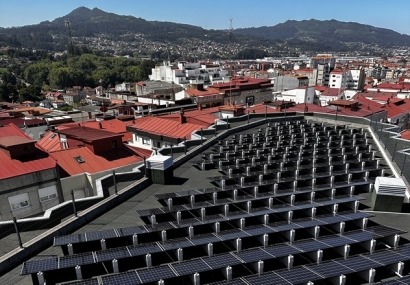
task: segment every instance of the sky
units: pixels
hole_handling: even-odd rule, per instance
[[[25,26],[47,20],[51,21],[56,18],[64,16],[76,8],[83,6],[91,9],[96,7],[105,11],[123,15],[129,15],[148,20],[167,21],[194,25],[209,29],[228,29],[232,18],[232,28],[271,26],[290,20],[306,20],[310,19],[327,20],[333,19],[341,21],[361,23],[383,28],[391,29],[398,32],[410,35],[410,0],[402,0],[389,1],[381,0],[345,0],[341,1],[327,0],[208,0],[204,1],[188,0],[61,0],[0,0],[0,27]]]

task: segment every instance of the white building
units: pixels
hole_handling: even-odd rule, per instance
[[[314,103],[315,93],[315,88],[313,87],[302,87],[300,88],[284,91],[281,94],[281,95],[280,99],[286,101],[291,101],[297,103],[295,104],[308,103],[312,104]],[[279,95],[278,98],[279,100]]]
[[[361,69],[357,69],[353,70],[334,70],[330,72],[329,83],[329,87],[332,88],[351,89],[355,90],[359,90],[363,89],[365,81],[365,74],[363,70]]]
[[[229,81],[228,70],[222,69],[219,65],[205,64],[196,63],[180,62],[172,65],[168,62],[169,63],[164,62],[164,64],[156,67],[152,69],[152,73],[149,77],[152,81],[158,80],[177,84],[185,87],[189,84],[212,84]]]

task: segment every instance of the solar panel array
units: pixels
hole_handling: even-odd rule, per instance
[[[365,284],[406,272],[404,265],[410,263],[410,245],[400,241],[400,230],[376,224],[369,219],[372,215],[358,211],[360,198],[357,194],[371,190],[376,176],[384,175],[384,171],[375,155],[370,141],[364,129],[350,129],[345,126],[328,126],[300,121],[270,124],[252,133],[237,134],[223,141],[204,154],[201,161],[193,163],[199,172],[213,168],[218,169],[222,175],[209,179],[216,187],[156,195],[157,199],[163,204],[162,208],[137,211],[138,215],[146,222],[145,226],[124,228],[55,237],[54,245],[62,247],[65,256],[28,261],[23,265],[22,274],[31,274],[33,283],[96,284],[248,284],[306,284],[310,281],[328,282],[347,280],[347,284]]]

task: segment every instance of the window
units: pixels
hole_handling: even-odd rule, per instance
[[[85,160],[80,156],[76,156],[78,157],[74,157],[74,158],[77,162],[81,164],[81,163],[85,163]]]
[[[53,194],[52,194],[45,196],[40,197],[40,202],[44,202],[57,198],[57,194],[55,193]]]
[[[38,190],[39,198],[40,202],[46,202],[54,199],[58,197],[57,194],[57,189],[55,185],[51,186],[44,188]]]
[[[145,145],[150,145],[150,139],[145,137],[142,138],[142,143]]]
[[[25,193],[13,196],[12,196],[8,198],[11,210],[17,210],[23,208],[29,207],[30,206],[30,202],[29,198],[28,193]]]

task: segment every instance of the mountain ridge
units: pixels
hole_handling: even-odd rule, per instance
[[[323,21],[314,19],[298,21],[294,20],[289,20],[274,26],[267,26],[235,29],[235,31],[207,29],[193,25],[159,21],[149,21],[141,18],[128,15],[119,15],[94,8],[78,7],[65,16],[59,17],[51,21],[43,21],[38,24],[19,27],[0,28],[0,46],[21,47],[54,51],[61,51],[66,50],[69,40],[67,20],[70,24],[70,32],[76,44],[83,44],[118,53],[117,48],[123,52],[147,53],[151,55],[160,52],[174,53],[179,51],[186,54],[184,45],[191,45],[187,52],[194,54],[197,49],[197,56],[211,55],[220,58],[227,57],[229,53],[236,54],[244,50],[261,55],[294,53],[301,50],[310,51],[365,51],[366,49],[391,48],[395,46],[410,46],[410,36],[396,32],[390,29],[380,28],[355,22],[344,22],[332,19]],[[112,41],[111,46],[104,47],[107,41]],[[116,41],[126,47],[116,47]],[[212,45],[217,45],[218,49],[212,49]],[[165,44],[167,47],[157,47]]]

